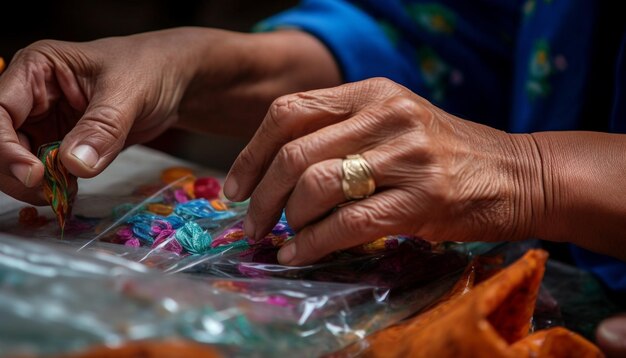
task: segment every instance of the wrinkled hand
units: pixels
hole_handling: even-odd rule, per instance
[[[29,189],[40,185],[44,169],[40,161],[33,155],[42,144],[63,139],[60,149],[61,160],[70,172],[80,177],[91,177],[101,172],[118,154],[127,145],[152,139],[176,121],[177,105],[191,76],[189,72],[189,59],[181,49],[186,43],[176,30],[105,39],[84,43],[72,43],[56,41],[39,41],[18,52],[0,79],[0,190],[16,198],[36,204],[43,204],[40,190]]]
[[[250,209],[243,225],[249,238],[259,239],[270,231],[284,207],[289,222],[297,232],[293,241],[281,249],[278,256],[280,263],[295,265],[310,263],[336,250],[352,247],[389,234],[413,234],[431,241],[512,240],[524,238],[532,232],[535,218],[541,215],[541,177],[535,144],[529,135],[512,135],[450,115],[403,87],[385,79],[374,79],[329,89],[300,93],[279,98],[272,105],[257,133],[235,162],[225,184],[225,195],[234,200],[243,200],[251,196]],[[346,199],[342,190],[342,157],[361,153],[372,169],[377,191],[372,196],[345,206]]]

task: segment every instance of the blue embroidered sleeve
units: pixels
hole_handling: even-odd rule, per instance
[[[326,45],[333,54],[342,72],[345,82],[352,82],[373,77],[385,77],[409,87],[414,87],[416,79],[416,69],[413,61],[406,58],[396,49],[382,26],[378,24],[376,20],[355,6],[345,1],[333,0],[304,0],[299,6],[272,17],[258,24],[255,31],[269,31],[284,28],[298,28],[315,36]]]

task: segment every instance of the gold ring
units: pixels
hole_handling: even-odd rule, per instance
[[[357,154],[358,155],[349,155],[343,160],[342,165],[343,170],[342,187],[344,194],[347,200],[356,200],[366,198],[375,192],[375,184],[370,166],[362,156]]]

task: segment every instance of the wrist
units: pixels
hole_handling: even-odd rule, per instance
[[[513,204],[511,213],[513,226],[513,238],[518,239],[524,239],[532,237],[543,238],[550,210],[547,199],[551,191],[549,187],[550,181],[549,174],[544,166],[543,154],[532,134],[509,134],[512,145],[510,149],[515,159],[514,167],[511,178],[514,184]]]
[[[116,44],[118,38],[109,38],[95,41],[94,43],[102,41],[112,41],[107,44],[98,44],[98,48],[106,54],[116,57],[123,56],[134,58],[133,66],[140,66],[147,63],[158,64],[150,69],[160,71],[159,76],[173,77],[181,91],[186,89],[198,72],[202,62],[200,58],[204,50],[201,42],[206,39],[206,29],[189,27],[183,27],[164,30],[142,33],[126,37],[121,49],[111,50]],[[114,63],[116,59],[104,61]],[[134,56],[129,56],[130,52]]]
[[[626,142],[624,135],[593,132],[545,132],[533,134],[542,158],[545,194],[545,209],[543,224],[538,227],[537,236],[543,239],[561,242],[570,242],[588,249],[613,255],[624,259],[626,255],[624,236],[626,229],[626,206],[623,201],[626,196],[626,181],[624,177]]]

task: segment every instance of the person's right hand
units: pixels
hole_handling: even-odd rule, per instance
[[[61,160],[71,173],[80,177],[93,177],[105,169],[126,145],[151,140],[176,121],[177,107],[191,77],[194,57],[186,47],[193,38],[184,33],[184,28],[124,37],[110,38],[84,43],[73,43],[47,40],[34,43],[18,52],[0,78],[0,190],[20,200],[36,204],[44,204],[41,191],[31,189],[41,184],[44,169],[42,164],[34,154],[40,145],[63,139],[60,149]]]

